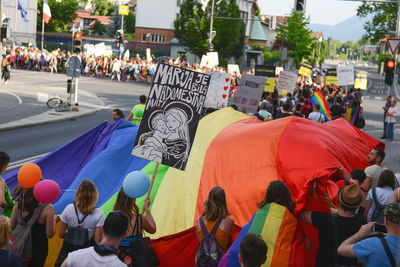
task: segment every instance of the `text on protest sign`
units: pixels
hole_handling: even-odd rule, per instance
[[[337,69],[337,73],[338,85],[340,86],[345,85],[349,85],[354,84],[354,70],[353,65],[348,65],[350,66],[338,66]]]
[[[300,69],[299,70],[298,74],[302,75],[306,77],[310,77],[312,73],[312,71],[313,65],[310,63],[306,61],[304,61],[301,65]]]
[[[229,96],[230,87],[231,81],[231,73],[210,72],[211,78],[207,95],[204,105],[204,107],[209,107],[218,109],[222,108],[227,107]]]
[[[276,67],[274,66],[268,66],[260,65],[256,65],[255,68],[255,74],[256,76],[267,77],[275,77]]]
[[[266,82],[266,78],[245,74],[244,74],[241,79],[236,93],[234,97],[229,100],[230,104],[235,104],[238,108],[238,110],[250,113],[256,113],[259,102],[265,87]]]
[[[266,92],[270,92],[273,93],[275,88],[276,80],[275,78],[267,78],[267,79],[264,91]]]
[[[356,89],[367,90],[367,82],[368,72],[364,71],[357,71],[356,73],[356,77],[354,83],[354,88]]]
[[[338,85],[337,74],[337,69],[335,68],[328,68],[327,71],[326,75],[325,82],[326,85],[330,85],[335,84],[333,85]]]
[[[149,93],[148,100],[132,153],[133,155],[160,163],[179,169],[184,170],[187,162],[198,124],[208,89],[210,80],[210,75],[205,74],[164,64],[159,64]]]
[[[284,91],[282,90],[289,91],[293,91],[295,87],[297,80],[297,74],[288,71],[284,71],[280,73],[277,83],[276,87],[279,92]]]

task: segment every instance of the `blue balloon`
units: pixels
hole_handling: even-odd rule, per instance
[[[133,171],[126,175],[126,176],[123,182],[123,187],[124,191],[129,197],[134,198],[138,198],[143,196],[148,192],[150,185],[150,181],[149,176],[145,173],[141,171]]]

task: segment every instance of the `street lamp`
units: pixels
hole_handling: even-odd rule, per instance
[[[209,46],[208,48],[211,53],[213,50],[213,46],[212,41],[216,33],[216,32],[212,30],[213,26],[214,12],[214,0],[212,0],[211,13],[210,22],[209,39]],[[213,34],[214,32],[214,36]]]

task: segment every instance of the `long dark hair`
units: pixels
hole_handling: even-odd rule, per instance
[[[4,167],[9,163],[10,159],[9,155],[4,151],[0,151],[0,175],[1,173],[2,172]]]
[[[295,208],[295,204],[292,198],[291,193],[289,189],[283,181],[277,180],[271,182],[268,187],[265,197],[263,201],[257,204],[257,207],[261,208],[270,203],[276,203],[285,206],[290,212],[294,213]]]
[[[19,199],[17,200],[18,206],[18,208],[23,208],[23,211],[32,212],[34,211],[36,207],[38,207],[40,203],[34,196],[33,192],[33,188],[28,188],[30,189],[23,188],[19,185],[18,184],[13,191],[13,198],[15,199]]]
[[[394,191],[398,186],[399,188],[399,185],[395,176],[392,170],[387,169],[387,170],[382,171],[378,179],[378,187],[383,187],[387,186],[392,188]]]
[[[122,187],[121,187],[118,193],[118,195],[116,201],[114,205],[113,210],[121,210],[131,218],[133,213],[134,214],[139,214],[139,209],[135,201],[136,199],[129,197],[124,191]]]
[[[230,213],[227,208],[225,192],[223,188],[219,186],[214,187],[210,190],[208,197],[204,204],[204,211],[202,215],[204,217],[209,221],[214,221],[222,217],[222,218],[226,218]]]

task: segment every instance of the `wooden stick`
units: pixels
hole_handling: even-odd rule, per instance
[[[154,169],[151,181],[150,187],[146,196],[145,201],[151,198],[150,197],[151,192],[155,179],[158,169],[159,165],[158,161],[155,166],[155,169]],[[143,208],[142,214],[144,214],[145,210],[144,209],[144,205]]]

